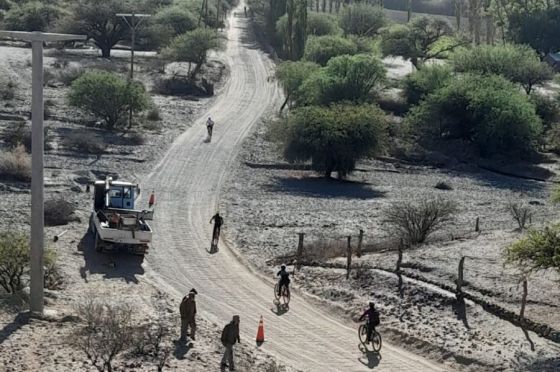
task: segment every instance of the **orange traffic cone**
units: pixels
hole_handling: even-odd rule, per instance
[[[153,190],[149,198],[149,207],[151,208],[155,203],[155,195]]]
[[[257,343],[261,343],[264,342],[264,327],[263,316],[261,315],[258,328],[256,339]]]

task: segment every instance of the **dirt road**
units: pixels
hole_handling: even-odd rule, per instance
[[[220,325],[229,321],[234,313],[241,316],[242,342],[253,343],[260,315],[264,315],[266,343],[260,346],[275,355],[282,361],[305,371],[351,371],[368,370],[376,366],[379,371],[437,371],[443,368],[398,348],[384,344],[380,359],[374,354],[363,354],[358,348],[356,325],[345,325],[296,295],[293,296],[289,311],[281,315],[274,314],[272,287],[240,263],[232,252],[223,246],[217,254],[209,254],[211,226],[208,222],[216,210],[222,182],[242,140],[260,117],[281,103],[281,94],[276,84],[267,79],[273,72],[273,64],[253,43],[242,11],[229,17],[228,40],[225,56],[231,69],[231,77],[206,115],[175,141],[168,153],[143,184],[144,190],[155,190],[157,197],[154,244],[147,258],[146,278],[179,298],[193,286],[199,291],[198,302],[200,315]],[[216,123],[211,143],[204,142],[206,135],[205,121],[209,115]]]

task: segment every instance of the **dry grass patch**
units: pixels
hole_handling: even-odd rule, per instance
[[[7,180],[26,182],[31,182],[31,160],[23,145],[19,145],[11,151],[7,152],[0,152],[0,178]]]

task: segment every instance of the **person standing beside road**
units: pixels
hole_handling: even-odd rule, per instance
[[[195,338],[196,326],[196,322],[195,317],[197,312],[196,307],[195,295],[197,294],[197,291],[193,288],[183,299],[180,306],[181,324],[181,330],[180,341],[185,342],[189,326],[191,330],[190,337],[194,342]]]
[[[240,319],[239,315],[234,315],[232,321],[225,326],[222,332],[221,341],[225,348],[225,351],[221,363],[221,370],[223,371],[227,367],[229,367],[229,371],[235,371],[234,362],[233,347],[235,343],[240,343],[239,327]]]

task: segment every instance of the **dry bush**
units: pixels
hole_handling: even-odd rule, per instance
[[[154,93],[162,95],[183,96],[209,96],[208,92],[201,88],[197,86],[195,82],[188,78],[176,75],[170,77],[156,78],[152,90]]]
[[[85,73],[85,69],[83,67],[77,66],[69,66],[59,71],[58,74],[57,78],[60,82],[66,86],[69,86],[76,80]]]
[[[5,84],[3,81],[0,85],[0,99],[7,101],[10,100],[14,99],[16,94],[16,90],[18,86],[16,82],[13,80],[8,80]]]
[[[47,200],[44,204],[44,221],[46,226],[56,226],[65,225],[74,220],[72,215],[75,211],[75,205],[61,198]]]
[[[316,259],[321,260],[328,259],[345,255],[347,251],[347,244],[345,241],[333,240],[322,238],[309,244],[304,247],[304,254],[305,258],[310,259]]]
[[[453,190],[453,188],[447,183],[443,181],[439,181],[435,186],[436,189],[448,191],[449,190]]]
[[[8,124],[6,128],[3,132],[1,138],[7,146],[11,148],[15,148],[20,145],[26,146],[24,147],[30,154],[31,150],[31,127],[25,122],[14,122]],[[44,126],[44,149],[49,151],[52,147],[50,143],[51,139],[49,127]],[[46,116],[47,111],[45,111]]]
[[[530,223],[534,214],[532,208],[527,204],[522,202],[510,201],[508,204],[507,209],[511,215],[513,219],[517,222],[519,230],[525,230],[528,221]]]
[[[31,164],[29,155],[27,154],[23,145],[18,145],[16,148],[9,152],[0,152],[0,178],[9,180],[25,182],[31,182]]]
[[[61,289],[64,281],[62,274],[58,265],[58,257],[55,251],[51,249],[46,249],[44,257],[44,284],[45,288],[52,290],[57,290]]]
[[[120,354],[130,348],[133,342],[133,333],[134,329],[132,321],[132,308],[126,305],[106,303],[100,302],[94,299],[89,299],[83,304],[77,306],[78,315],[83,319],[85,324],[75,329],[70,340],[73,346],[84,352],[92,364],[99,372],[107,371],[112,372],[114,359]]]
[[[65,138],[64,142],[66,147],[73,150],[84,153],[89,154],[101,154],[105,152],[106,146],[101,137],[89,131],[84,130],[80,130],[72,133]]]
[[[27,236],[22,233],[0,233],[0,285],[7,293],[15,293],[19,291],[24,287],[22,278],[29,262],[29,245]]]
[[[162,120],[160,112],[158,108],[156,107],[154,107],[148,111],[146,117],[147,120],[152,121],[158,121]]]
[[[409,201],[393,203],[390,207],[385,210],[384,224],[387,230],[391,233],[395,233],[402,238],[409,244],[419,244],[425,242],[429,235],[441,228],[444,224],[452,220],[456,207],[453,202],[439,199],[425,200],[415,203]]]
[[[142,133],[136,132],[132,132],[128,134],[127,137],[128,140],[131,145],[141,145],[145,144],[146,140],[144,135]]]

